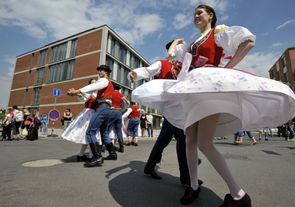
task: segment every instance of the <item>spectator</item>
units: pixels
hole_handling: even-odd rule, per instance
[[[147,127],[148,135],[149,137],[153,137],[153,116],[148,112],[146,116],[147,120]]]
[[[12,108],[8,108],[8,112],[7,110],[4,120],[3,118],[3,136],[2,140],[6,139],[6,136],[8,141],[9,141],[13,140],[11,138],[11,129],[13,117],[13,110]]]
[[[147,129],[147,118],[145,113],[141,115],[140,120],[140,124],[142,135],[143,138],[145,134],[145,130]]]
[[[67,109],[66,109],[63,116],[64,128],[65,129],[68,127],[72,120],[73,116],[71,112],[71,109],[69,108]]]
[[[20,136],[20,130],[19,130],[24,119],[24,115],[22,111],[17,109],[19,108],[15,105],[13,107],[14,118],[14,122],[13,122],[15,130],[15,135],[17,140],[19,140]]]

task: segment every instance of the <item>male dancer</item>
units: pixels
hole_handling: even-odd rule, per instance
[[[130,103],[130,107],[127,110],[123,115],[123,119],[125,119],[128,117],[129,120],[127,128],[127,139],[126,146],[128,146],[132,144],[135,146],[138,146],[138,129],[140,122],[141,109],[136,105],[136,103],[131,101]]]
[[[113,144],[110,139],[108,133],[108,124],[109,118],[111,114],[111,108],[112,101],[111,101],[114,89],[111,80],[109,79],[109,75],[112,71],[111,68],[106,65],[101,65],[97,68],[100,79],[98,81],[92,84],[86,86],[77,90],[73,88],[69,89],[68,94],[71,95],[76,95],[80,93],[84,93],[93,91],[97,91],[97,96],[96,98],[97,102],[97,106],[96,111],[93,115],[90,121],[88,128],[86,132],[86,138],[89,144],[93,156],[90,161],[86,162],[83,167],[89,167],[102,166],[103,160],[101,153],[101,149],[97,140],[96,134],[99,129],[103,144],[105,145],[110,155],[104,159],[113,160],[117,160],[117,155],[114,148]]]
[[[185,185],[190,185],[190,178],[187,164],[186,155],[186,148],[184,131],[176,127],[171,124],[164,118],[164,119],[160,133],[154,145],[144,169],[144,173],[150,176],[155,179],[161,179],[161,177],[156,173],[155,168],[156,164],[161,161],[162,153],[166,146],[169,144],[174,136],[177,141],[176,148],[179,167],[180,175],[180,182]],[[128,76],[132,81],[136,81],[142,79],[146,79],[154,76],[159,79],[176,79],[181,69],[181,63],[177,61],[167,60],[162,60],[154,63],[148,67],[144,67],[135,69],[128,74]],[[167,52],[174,41],[174,40],[166,45]]]
[[[114,88],[115,89],[113,93],[112,100],[112,105],[111,109],[112,111],[111,115],[109,119],[108,131],[110,132],[113,129],[116,136],[118,140],[119,146],[118,152],[124,152],[123,138],[122,131],[122,111],[124,106],[124,102],[127,103],[128,103],[127,99],[124,96],[119,90],[121,89],[121,87],[117,85],[115,85]]]

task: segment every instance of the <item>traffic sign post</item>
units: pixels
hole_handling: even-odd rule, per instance
[[[56,121],[59,119],[60,115],[60,114],[58,110],[56,110],[56,98],[61,96],[61,90],[58,88],[53,88],[54,104],[54,109],[51,110],[48,115],[50,121],[52,121],[52,125],[51,134],[47,136],[50,137],[58,137],[58,135],[54,134],[53,135],[54,129],[55,120]]]

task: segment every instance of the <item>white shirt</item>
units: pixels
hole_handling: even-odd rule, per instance
[[[19,110],[16,109],[12,112],[14,113],[14,117],[15,121],[19,122],[24,120],[23,116],[23,112]]]
[[[150,114],[146,115],[146,116],[148,123],[149,124],[153,124],[153,116]]]
[[[92,92],[95,91],[100,90],[107,87],[109,83],[109,80],[106,78],[101,78],[99,79],[94,83],[91,84],[79,89],[82,93]]]
[[[147,67],[142,67],[134,69],[133,71],[137,73],[137,78],[134,80],[137,81],[143,79],[145,79],[150,78],[159,74],[160,74],[162,68],[161,61],[157,61],[151,65]],[[129,82],[130,80],[130,74],[129,72],[128,76]]]

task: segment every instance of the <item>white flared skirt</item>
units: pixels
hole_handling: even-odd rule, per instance
[[[63,139],[76,143],[81,144],[88,144],[87,140],[86,139],[86,131],[88,127],[90,120],[95,111],[92,109],[84,108],[82,111],[70,124],[61,135]],[[101,139],[98,132],[98,134],[96,136],[99,143],[101,143]]]
[[[286,85],[280,82],[273,80],[256,76],[239,70],[214,67],[203,67],[194,69],[189,72],[185,72],[180,75],[178,80],[153,80],[142,85],[135,89],[132,93],[132,99],[146,106],[152,107],[160,111],[168,121],[178,128],[184,129],[206,117],[215,114],[220,114],[215,136],[219,136],[231,134],[239,130],[252,130],[261,129],[265,127],[276,127],[283,124],[292,119],[295,115],[295,96],[293,91]]]

